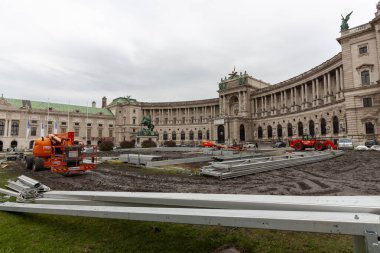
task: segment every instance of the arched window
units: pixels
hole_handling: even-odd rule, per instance
[[[181,131],[181,140],[185,140],[185,132],[183,131]]]
[[[263,130],[261,126],[259,127],[258,128],[258,138],[261,139],[263,138]]]
[[[315,136],[315,125],[313,120],[310,120],[309,123],[309,135],[311,136]]]
[[[206,132],[206,139],[209,140],[210,140],[210,133],[208,129]]]
[[[268,133],[267,134],[268,138],[272,138],[273,136],[272,128],[270,125],[267,127],[267,131]]]
[[[278,124],[277,129],[277,136],[278,138],[282,138],[283,136],[282,129],[282,125]]]
[[[16,142],[18,141],[13,140],[10,145],[10,147],[14,149],[17,148],[18,143]]]
[[[321,129],[321,135],[325,135],[327,134],[326,127],[326,121],[323,117],[321,120],[320,131]]]
[[[337,116],[334,116],[333,119],[333,134],[339,134],[339,120]]]
[[[299,137],[303,136],[304,133],[303,128],[303,123],[302,122],[298,122],[298,135]]]
[[[374,124],[371,122],[366,122],[365,124],[365,128],[366,134],[373,134],[375,133]]]
[[[287,128],[288,137],[292,137],[293,135],[293,128],[291,123],[288,123]]]
[[[172,140],[175,141],[176,139],[176,133],[174,130],[172,133]]]
[[[365,70],[361,72],[361,77],[362,85],[369,85],[370,83],[370,75],[368,70]]]
[[[189,136],[189,140],[194,140],[194,132],[191,130],[190,129]]]
[[[199,130],[198,133],[198,140],[202,140],[203,139],[203,135],[201,130]]]
[[[168,135],[166,131],[164,131],[163,135],[163,139],[164,141],[168,140]]]

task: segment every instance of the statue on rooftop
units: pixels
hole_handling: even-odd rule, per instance
[[[348,22],[352,13],[354,12],[352,10],[350,14],[349,12],[348,16],[347,14],[346,17],[343,17],[343,15],[341,15],[342,19],[342,22],[340,28],[341,26],[341,31],[348,30],[349,28]]]
[[[229,74],[227,75],[229,75],[229,79],[234,79],[232,78],[236,77],[237,73],[237,71],[235,71],[235,65],[233,71]]]

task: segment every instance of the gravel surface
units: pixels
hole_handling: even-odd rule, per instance
[[[16,163],[7,167],[4,171],[11,171],[15,174],[24,174],[42,182],[55,190],[82,190],[115,191],[162,192],[222,193],[247,194],[305,195],[380,195],[380,152],[372,151],[347,151],[344,155],[330,160],[308,165],[289,168],[221,181],[215,178],[184,174],[171,174],[130,167],[125,164],[102,164],[95,170],[84,175],[69,177],[65,177],[48,171],[34,172],[23,169],[21,164]]]

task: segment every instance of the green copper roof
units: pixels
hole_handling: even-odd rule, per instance
[[[5,98],[6,101],[12,105],[18,107],[30,107],[31,109],[42,110],[47,110],[49,106],[51,108],[52,108],[51,112],[57,111],[60,112],[74,112],[79,111],[79,113],[86,113],[94,115],[96,114],[98,115],[101,113],[106,116],[113,116],[112,112],[109,109],[105,108],[97,108],[75,105],[63,104],[48,102],[33,101],[27,100],[15,99],[9,98]]]
[[[120,97],[113,100],[110,105],[112,105],[118,103],[123,103],[121,104],[128,103],[136,103],[137,101],[137,100],[130,97],[131,96],[128,96],[124,97]]]

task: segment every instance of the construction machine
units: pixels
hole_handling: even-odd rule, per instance
[[[315,137],[305,135],[301,138],[303,139],[298,139],[290,140],[289,142],[289,146],[293,148],[297,151],[301,151],[306,149],[304,148],[313,148],[318,151],[322,151],[329,148],[334,150],[338,150],[335,144],[330,140],[326,139],[318,139]]]
[[[34,171],[38,171],[46,169],[49,169],[53,172],[65,175],[84,173],[86,171],[96,169],[97,154],[97,150],[95,146],[87,146],[79,145],[78,142],[74,141],[74,132],[65,132],[67,133],[54,134],[50,134],[46,137],[42,137],[34,141],[33,152],[33,156],[25,156],[25,167]]]

